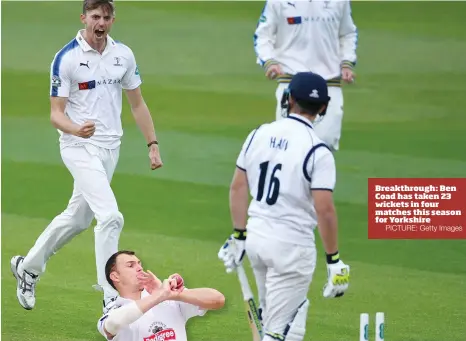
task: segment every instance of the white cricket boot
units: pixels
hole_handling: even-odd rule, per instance
[[[39,276],[23,270],[21,264],[25,258],[22,256],[14,256],[10,262],[11,270],[13,274],[17,281],[17,297],[20,304],[24,309],[29,310],[33,309],[35,305],[35,288],[36,284],[39,279]]]

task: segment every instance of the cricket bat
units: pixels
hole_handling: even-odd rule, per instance
[[[261,341],[263,334],[261,321],[260,321],[256,303],[251,289],[249,283],[246,273],[242,265],[237,267],[237,273],[241,287],[247,315],[249,323],[252,333],[253,337],[253,341]]]

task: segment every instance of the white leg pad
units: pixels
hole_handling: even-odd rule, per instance
[[[304,339],[306,328],[307,316],[310,303],[307,298],[299,308],[293,320],[287,327],[285,331],[285,341],[301,341]]]

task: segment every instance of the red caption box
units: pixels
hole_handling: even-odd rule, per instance
[[[368,239],[466,239],[466,178],[368,178]]]

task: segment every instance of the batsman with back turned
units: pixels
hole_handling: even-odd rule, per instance
[[[329,148],[315,133],[313,123],[317,115],[324,116],[330,100],[326,79],[309,71],[295,74],[281,100],[281,105],[287,113],[287,118],[262,125],[249,134],[237,159],[236,167],[230,189],[230,210],[235,230],[220,249],[218,256],[224,263],[227,273],[234,271],[241,265],[246,254],[252,267],[257,286],[263,333],[262,341],[282,340],[291,341],[304,340],[308,310],[310,305],[307,295],[316,267],[317,255],[314,232],[317,226],[325,249],[328,278],[323,290],[323,296],[327,298],[342,297],[348,288],[350,267],[339,258],[337,218],[333,197],[336,180],[335,159]],[[253,198],[249,204],[249,193]]]

